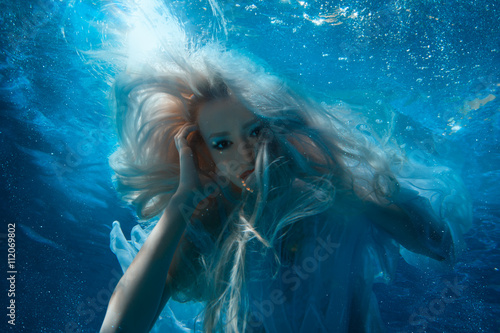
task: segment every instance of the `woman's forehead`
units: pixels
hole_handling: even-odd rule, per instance
[[[221,99],[223,100],[218,100],[207,103],[201,107],[198,117],[198,124],[203,134],[209,136],[211,132],[226,131],[232,128],[242,127],[249,122],[257,119],[257,117],[240,103],[231,99]]]

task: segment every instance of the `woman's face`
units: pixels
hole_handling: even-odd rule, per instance
[[[202,136],[207,145],[212,158],[216,166],[218,173],[228,178],[235,185],[241,189],[251,190],[248,184],[245,183],[246,179],[254,171],[257,141],[262,128],[262,123],[254,114],[239,103],[229,99],[220,99],[204,104],[200,110],[198,117],[198,125]]]

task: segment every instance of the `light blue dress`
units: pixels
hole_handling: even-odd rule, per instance
[[[276,246],[281,259],[281,265],[277,266],[271,256],[264,258],[251,251],[247,251],[247,285],[249,308],[248,332],[280,333],[285,332],[385,332],[378,308],[378,303],[372,290],[373,282],[389,283],[393,277],[397,260],[401,254],[408,263],[422,268],[450,266],[464,245],[462,236],[470,227],[472,218],[470,203],[459,179],[447,168],[439,167],[431,169],[418,168],[399,173],[400,194],[395,202],[410,215],[411,221],[430,234],[420,240],[435,253],[440,253],[449,260],[441,262],[410,252],[398,244],[385,232],[375,227],[369,216],[352,214],[348,216],[329,212],[310,217],[293,226],[291,236]],[[192,332],[196,328],[201,331],[203,304],[195,302],[179,303],[170,299],[151,332]],[[138,225],[133,228],[130,240],[126,240],[118,222],[114,222],[111,234],[111,247],[125,272],[152,229],[143,229]],[[443,235],[437,239],[430,235],[432,225],[442,226]]]

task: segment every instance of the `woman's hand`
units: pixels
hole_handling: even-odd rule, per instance
[[[189,193],[201,187],[197,169],[195,165],[194,157],[192,148],[188,145],[187,138],[191,133],[197,130],[197,126],[193,124],[185,124],[175,136],[175,144],[179,153],[180,173],[179,186],[175,194]]]
[[[214,192],[217,187],[215,183],[209,182],[203,185],[200,179],[199,171],[196,165],[193,150],[188,144],[187,137],[199,128],[193,124],[185,124],[179,131],[175,138],[175,144],[179,153],[180,173],[179,185],[177,190],[173,197],[174,201],[181,202],[191,207],[193,211],[197,208],[198,204],[207,197]]]

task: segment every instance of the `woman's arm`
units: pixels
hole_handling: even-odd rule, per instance
[[[195,193],[200,193],[201,185],[193,157],[192,151],[187,142],[187,136],[197,128],[193,125],[185,125],[175,137],[176,147],[179,153],[180,165],[180,173],[179,186],[160,219],[116,287],[109,303],[100,333],[123,332],[129,332],[133,333],[148,332],[154,324],[170,296],[168,273],[175,253],[190,217],[195,212],[198,201],[205,199],[198,195],[195,200]]]
[[[100,333],[117,332],[148,332],[157,317],[157,313],[161,312],[160,305],[164,306],[170,296],[167,286],[167,274],[174,254],[186,226],[179,207],[184,201],[180,202],[174,198],[169,205],[128,269],[120,280],[110,300],[103,324]]]
[[[450,169],[442,168],[425,177],[399,178],[400,190],[391,200],[390,204],[382,206],[373,204],[370,215],[375,225],[386,231],[407,250],[442,262],[446,265],[453,264],[459,252],[465,248],[465,244],[463,240],[463,235],[470,228],[472,221],[472,208],[467,193],[460,180]],[[415,264],[425,262],[412,255],[413,260],[401,250],[406,261],[411,260]]]
[[[148,330],[148,333],[152,329],[166,304],[170,298],[171,296],[171,292],[170,287],[171,281],[170,276],[168,276],[165,285],[160,301],[160,304],[156,313],[152,321]]]
[[[444,223],[440,224],[436,223],[434,219],[430,218],[422,219],[430,224],[424,228],[424,224],[416,223],[409,213],[398,206],[394,204],[384,207],[373,204],[369,211],[369,215],[371,220],[375,226],[385,231],[394,238],[397,242],[410,251],[441,261],[447,259],[445,255],[453,252],[453,248],[447,249],[442,249],[443,243],[449,243],[452,247],[452,242],[443,239],[447,234]],[[435,251],[438,244],[440,248],[445,251]],[[429,247],[430,242],[436,244],[436,246]],[[429,238],[427,241],[425,238]]]

